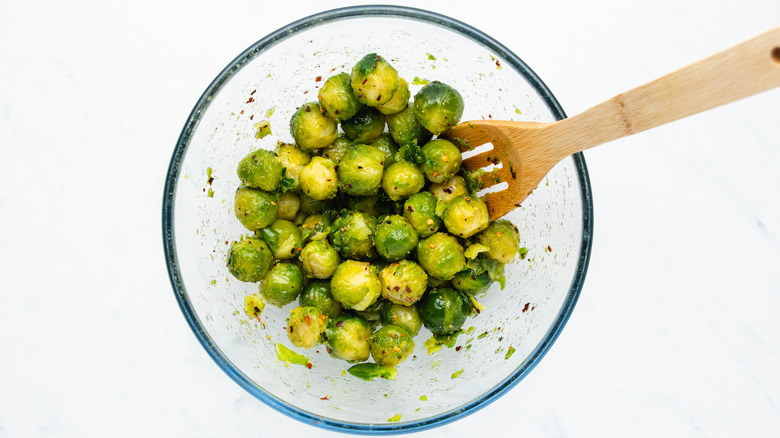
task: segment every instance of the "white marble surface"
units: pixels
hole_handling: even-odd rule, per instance
[[[355,2],[176,1],[64,1],[43,0],[35,2],[3,2],[0,24],[0,138],[3,189],[0,198],[0,437],[164,436],[168,437],[338,435],[312,428],[275,412],[244,392],[219,369],[196,341],[175,303],[165,268],[160,227],[162,188],[172,149],[193,104],[218,72],[247,46],[284,24],[314,12]],[[504,436],[625,436],[780,437],[780,217],[780,89],[585,153],[595,198],[595,237],[589,273],[579,302],[563,334],[539,366],[511,392],[488,407],[460,421],[418,435],[429,437]],[[470,23],[507,45],[541,76],[570,115],[632,87],[780,24],[780,3],[774,0],[633,2],[600,0],[585,2],[514,2],[514,8],[484,0],[485,12],[475,10],[475,2],[433,1],[424,7]]]

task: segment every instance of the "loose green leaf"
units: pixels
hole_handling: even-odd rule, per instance
[[[271,128],[269,120],[265,120],[254,124],[254,127],[256,128],[256,132],[255,136],[257,140],[271,134]]]
[[[276,345],[277,358],[283,362],[306,366],[307,366],[309,362],[307,358],[301,354],[297,353],[285,346],[277,342]]]
[[[391,422],[399,422],[402,417],[402,415],[401,414],[397,414],[392,417],[391,417],[386,421]]]
[[[509,359],[514,353],[516,350],[514,347],[510,346],[505,356],[505,359]]]
[[[474,259],[479,253],[488,251],[491,249],[484,245],[479,243],[476,243],[469,246],[464,252],[465,257],[468,259]]]
[[[350,367],[347,371],[354,376],[363,380],[370,381],[378,377],[394,381],[397,374],[396,368],[391,366],[383,366],[373,363],[362,363]]]
[[[528,249],[526,247],[522,247],[520,248],[518,253],[521,260],[525,259],[528,253]]]
[[[451,379],[453,379],[457,378],[463,373],[464,369],[460,369],[460,370],[455,372],[451,375]]]
[[[415,77],[412,82],[413,85],[425,85],[429,84],[429,81],[426,79],[422,79],[418,77]]]

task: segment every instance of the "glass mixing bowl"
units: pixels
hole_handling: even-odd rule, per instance
[[[447,17],[418,9],[373,6],[339,9],[318,14],[285,26],[249,47],[221,72],[200,98],[186,123],[174,151],[166,180],[163,207],[164,248],[171,282],[183,314],[203,347],[229,377],[258,399],[288,416],[326,429],[368,434],[417,431],[448,423],[484,407],[516,385],[541,360],[563,328],[577,301],[588,265],[592,232],[592,200],[585,163],[580,153],[562,161],[523,204],[507,216],[520,230],[521,246],[528,249],[526,257],[507,266],[505,290],[495,285],[480,299],[487,309],[468,319],[454,346],[429,354],[423,344],[431,335],[424,327],[416,338],[414,356],[398,366],[397,380],[362,381],[344,372],[351,364],[329,357],[324,346],[302,351],[314,366],[310,368],[278,361],[275,343],[291,346],[284,329],[292,304],[281,309],[267,304],[260,321],[248,318],[243,309],[245,295],[257,293],[257,285],[234,280],[225,268],[229,243],[248,233],[233,215],[232,199],[239,182],[235,169],[239,159],[259,147],[274,149],[277,140],[292,142],[288,121],[297,106],[317,99],[318,88],[329,75],[348,70],[364,54],[376,52],[386,57],[411,86],[412,95],[421,87],[414,78],[443,81],[458,89],[466,102],[463,120],[486,118],[549,122],[566,116],[543,82],[512,52],[479,30]],[[254,123],[269,119],[273,135],[256,140]]]

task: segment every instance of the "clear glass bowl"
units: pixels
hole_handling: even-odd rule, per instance
[[[541,80],[512,52],[482,32],[451,18],[417,9],[387,6],[346,8],[326,12],[297,21],[260,40],[231,62],[216,78],[197,103],[174,150],[165,186],[163,209],[164,248],[171,282],[184,316],[202,345],[227,375],[262,402],[298,420],[327,429],[367,434],[418,431],[451,422],[483,407],[516,385],[539,362],[561,331],[575,305],[585,277],[591,248],[592,204],[586,167],[581,154],[562,161],[523,204],[507,216],[520,227],[521,245],[529,249],[526,258],[507,266],[507,284],[503,291],[496,284],[480,299],[488,309],[468,320],[455,346],[429,355],[423,345],[431,334],[424,328],[416,338],[415,356],[399,365],[397,380],[362,381],[344,372],[350,364],[330,358],[323,347],[302,352],[312,361],[312,368],[278,362],[275,342],[291,346],[283,329],[293,303],[282,309],[267,305],[260,322],[248,319],[242,308],[245,295],[257,292],[257,285],[234,280],[225,268],[228,243],[247,233],[232,213],[232,199],[239,182],[235,170],[238,160],[257,147],[273,149],[277,140],[292,142],[288,126],[292,112],[303,103],[316,100],[322,80],[339,71],[347,71],[364,53],[379,52],[411,83],[417,77],[452,84],[463,96],[466,104],[463,120],[483,118],[552,121],[565,117],[564,112]],[[274,135],[256,140],[254,123],[268,119]],[[411,85],[413,95],[421,86]]]

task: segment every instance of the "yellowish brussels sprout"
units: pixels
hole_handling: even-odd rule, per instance
[[[325,279],[331,277],[339,264],[340,260],[338,253],[326,240],[316,240],[308,243],[303,249],[300,255],[303,271],[307,276],[319,279]]]
[[[361,362],[367,360],[370,356],[369,338],[372,334],[370,324],[360,316],[347,314],[343,314],[329,321],[325,334],[327,341],[327,351],[333,357],[351,362]]]
[[[258,188],[262,190],[271,192],[276,190],[282,177],[282,167],[274,153],[263,149],[258,149],[244,157],[239,163],[237,169],[237,174],[243,184],[249,187]]]
[[[421,166],[422,170],[430,181],[434,183],[441,183],[450,179],[459,171],[462,160],[462,156],[459,149],[448,140],[440,139],[436,139],[425,144],[421,150],[426,159]]]
[[[428,191],[436,197],[440,201],[444,203],[448,203],[456,197],[469,194],[469,190],[463,177],[457,175],[444,182],[431,184]]]
[[[423,174],[415,164],[404,161],[397,161],[385,170],[382,180],[382,187],[392,201],[398,201],[406,198],[420,191],[424,186],[425,182],[425,178]]]
[[[408,83],[404,79],[399,77],[399,85],[392,97],[389,101],[376,107],[380,112],[386,115],[395,114],[403,110],[407,107],[411,95],[409,90]]]
[[[278,196],[258,189],[242,186],[237,189],[234,199],[234,214],[244,227],[252,231],[266,227],[276,220],[278,212]]]
[[[251,237],[232,243],[228,256],[228,270],[237,280],[248,282],[256,282],[261,280],[267,272],[271,264],[273,254],[266,244],[262,240]]]
[[[285,177],[293,179],[292,189],[297,189],[299,185],[299,175],[304,166],[310,162],[311,158],[309,154],[301,150],[296,146],[291,144],[279,143],[276,148],[277,158],[283,168],[285,173]]]
[[[477,237],[478,241],[489,248],[487,252],[488,257],[500,263],[504,264],[512,262],[518,252],[519,246],[519,233],[516,227],[509,221],[505,219],[500,219],[493,222],[481,233]]]
[[[313,157],[310,162],[300,171],[300,183],[303,193],[310,198],[316,200],[324,200],[332,198],[336,196],[338,189],[338,180],[335,163],[325,158],[319,157]]]
[[[474,195],[462,195],[453,199],[447,206],[444,212],[443,219],[444,224],[448,231],[452,234],[463,238],[467,238],[487,228],[490,221],[488,210],[485,202]]]
[[[325,81],[318,94],[318,99],[325,114],[337,122],[349,119],[355,115],[362,105],[357,99],[354,94],[351,85],[351,75],[345,72],[343,72],[330,77]]]
[[[349,148],[341,159],[338,168],[338,181],[339,187],[347,194],[355,196],[367,196],[376,194],[380,187],[382,179],[384,168],[385,153],[378,149],[369,145],[357,144]]]
[[[436,198],[431,194],[427,192],[419,192],[408,198],[404,204],[403,210],[404,216],[417,231],[420,238],[425,238],[437,232],[442,222],[440,218],[435,214],[436,210],[437,202]]]
[[[375,255],[374,242],[374,235],[376,228],[376,219],[372,216],[362,212],[356,211],[344,211],[333,223],[330,238],[332,244],[342,257],[349,259],[355,259],[366,260],[371,258]]]
[[[338,266],[331,279],[331,292],[333,296],[344,308],[362,311],[372,304],[379,298],[381,286],[376,267],[367,262],[361,262],[353,260],[346,260]]]
[[[417,252],[419,264],[423,267],[430,276],[445,280],[451,280],[457,272],[459,272],[465,268],[465,258],[462,247],[458,242],[456,238],[446,233],[438,232],[419,242]]]
[[[259,286],[260,293],[265,299],[267,303],[280,307],[295,301],[302,290],[303,284],[303,276],[299,267],[293,263],[285,262],[278,262],[268,272],[263,279]]]
[[[311,348],[320,343],[327,327],[328,317],[315,307],[296,307],[290,311],[290,315],[287,321],[287,331],[288,337],[293,344],[300,348]]]
[[[302,248],[302,236],[298,227],[291,222],[286,220],[279,219],[269,226],[256,232],[268,245],[274,255],[274,258],[282,260],[290,259],[298,255]]]
[[[356,97],[360,102],[370,106],[375,106],[387,103],[392,97],[399,86],[400,81],[396,70],[382,57],[374,53],[365,56],[355,64],[352,70],[351,77],[351,85]]]
[[[428,275],[422,267],[413,261],[407,260],[402,260],[396,263],[392,263],[383,268],[380,273],[381,291],[382,296],[393,303],[406,306],[410,306],[417,302],[425,292],[428,285]]]
[[[301,202],[300,197],[296,193],[290,192],[284,192],[279,195],[277,218],[292,221],[296,218]]]
[[[323,114],[321,107],[318,102],[309,102],[304,104],[299,108],[295,112],[291,118],[290,124],[291,134],[297,144],[305,150],[310,150],[322,148],[329,145],[336,139],[338,134],[336,122],[332,119]]]
[[[244,309],[246,314],[251,318],[256,318],[261,315],[263,311],[265,306],[265,302],[262,296],[258,293],[245,296],[245,304]]]

